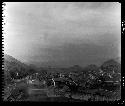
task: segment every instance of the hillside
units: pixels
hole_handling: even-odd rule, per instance
[[[4,56],[4,70],[12,71],[11,70],[11,69],[15,68],[19,69],[17,70],[20,71],[23,69],[28,69],[28,66],[25,64],[21,62],[13,57],[6,54]]]
[[[16,79],[25,77],[25,76],[29,74],[30,71],[34,71],[29,69],[31,69],[31,67],[23,63],[11,56],[6,54],[4,54],[4,75],[6,76],[10,76],[10,77],[15,79],[16,77]]]
[[[119,59],[119,58],[115,59],[111,59],[107,61],[106,61],[101,65],[101,69],[106,72],[108,71],[109,72],[113,72],[113,70],[116,74],[117,73],[121,72],[121,65]]]
[[[27,65],[23,63],[11,56],[6,54],[4,54],[4,63],[5,69],[9,69],[8,68],[17,66],[18,67],[28,68],[28,66]]]

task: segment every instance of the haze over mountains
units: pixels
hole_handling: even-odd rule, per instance
[[[105,46],[107,45],[101,46],[103,45],[99,45],[92,43],[87,43],[83,42],[83,43],[65,43],[64,45],[52,47],[50,48],[44,48],[44,51],[42,51],[46,53],[45,57],[42,53],[41,54],[37,54],[31,57],[31,59],[29,59],[29,63],[35,64],[36,66],[40,66],[40,65],[44,66],[48,66],[61,67],[69,67],[76,64],[77,65],[83,66],[83,67],[87,65],[92,64],[101,65],[101,63],[109,59],[113,58],[117,58],[118,56],[118,52],[117,48],[112,47],[109,45]],[[41,51],[42,50],[37,50],[38,53],[40,53]]]
[[[69,67],[76,64],[84,67],[85,66],[90,64],[94,64],[99,65],[103,62],[109,59],[116,58],[121,56],[121,16],[121,12],[120,3],[108,2],[96,2],[98,3],[90,2],[80,2],[76,3],[74,2],[66,3],[68,2],[61,3],[57,2],[51,3],[47,2],[35,3],[23,3],[17,2],[19,3],[6,3],[6,19],[5,17],[6,22],[5,31],[6,33],[4,37],[4,52],[27,64],[33,64],[39,67],[42,66],[65,67]]]
[[[50,70],[47,71],[51,71],[51,69],[51,67],[54,72],[54,69],[56,73],[56,71],[60,71],[60,69],[63,70],[63,68],[69,72],[69,71],[73,71],[77,70],[75,71],[80,70],[78,71],[85,69],[83,70],[88,70],[95,69],[95,70],[101,66],[102,65],[105,67],[111,64],[112,65],[119,64],[120,66],[121,62],[116,60],[120,60],[120,59],[119,57],[112,59],[106,61],[102,63],[101,64],[100,66],[94,65],[96,64],[91,64],[87,65],[84,67],[79,65],[75,65],[75,64],[69,67],[65,68],[65,67],[59,68],[57,67],[46,66],[45,68],[44,64],[42,67],[42,65],[39,67],[34,66],[36,65],[29,64],[31,65],[23,63],[11,56],[6,54],[4,54],[4,70],[12,71],[15,70],[14,68],[16,68],[17,71],[24,71],[24,72],[29,70],[30,68],[34,69],[33,68],[37,71],[44,69],[50,69]]]

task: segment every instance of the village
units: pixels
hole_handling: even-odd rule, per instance
[[[18,92],[22,92],[17,95],[19,101],[25,94],[27,98],[28,97],[27,101],[33,99],[33,101],[40,100],[45,100],[41,98],[54,98],[65,97],[71,99],[79,100],[84,101],[92,100],[93,101],[98,101],[118,99],[119,97],[120,96],[117,97],[118,91],[119,93],[121,79],[120,78],[120,73],[117,73],[113,71],[109,73],[107,73],[100,69],[95,73],[94,73],[87,71],[88,72],[84,71],[79,72],[78,69],[81,69],[77,66],[74,66],[74,70],[69,72],[52,72],[42,71],[34,73],[31,75],[26,76],[25,78],[19,79],[15,79],[14,82],[14,89],[18,89],[17,93]],[[13,100],[12,96],[9,97]],[[114,97],[114,99],[112,95],[116,95]],[[36,97],[38,98],[39,96],[39,99],[36,99]],[[17,76],[19,75],[17,74],[16,74]],[[15,92],[14,95],[15,97]]]

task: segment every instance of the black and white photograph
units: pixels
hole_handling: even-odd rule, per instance
[[[117,101],[121,99],[121,4],[118,2],[4,2],[5,4],[3,12],[5,16],[4,19],[3,32],[3,60],[4,58],[3,67],[3,92],[2,97],[3,101],[21,101],[44,102],[75,102],[104,101]]]

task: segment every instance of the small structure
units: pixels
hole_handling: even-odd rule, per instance
[[[55,81],[52,77],[52,80],[55,87]]]

